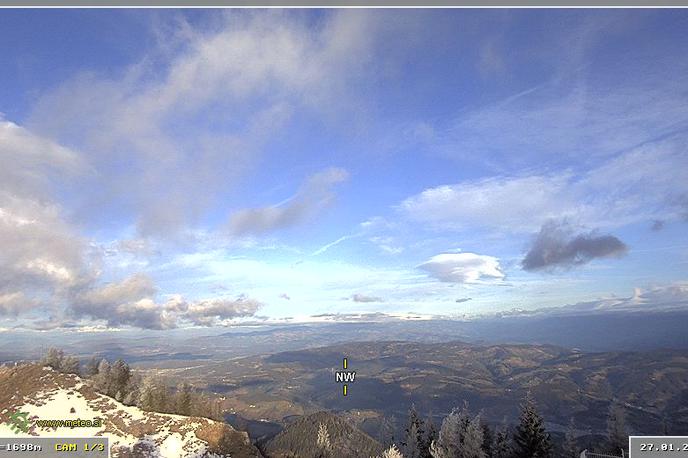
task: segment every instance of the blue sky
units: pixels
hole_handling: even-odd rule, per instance
[[[5,10],[0,10],[0,39],[3,44],[0,78],[0,182],[0,325],[6,328],[87,328],[211,326],[373,312],[459,317],[580,303],[605,304],[615,300],[648,308],[688,298],[688,59],[688,15],[682,10],[460,10]]]

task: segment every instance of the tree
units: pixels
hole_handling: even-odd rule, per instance
[[[488,423],[483,423],[482,426],[483,440],[482,445],[482,449],[486,456],[492,456],[492,445],[494,440],[491,428]]]
[[[431,444],[430,453],[433,458],[487,458],[482,448],[483,442],[483,435],[479,414],[472,418],[467,404],[461,409],[455,409],[443,420],[438,439]]]
[[[120,392],[120,402],[125,395],[128,387],[131,376],[131,370],[127,363],[123,359],[118,359],[110,368],[110,381],[108,389],[108,395],[116,397],[116,393]]]
[[[317,441],[317,445],[320,450],[319,457],[329,457],[331,454],[332,447],[328,430],[324,423],[320,423],[318,427]]]
[[[64,353],[62,350],[52,347],[51,346],[41,361],[41,365],[50,367],[58,372],[62,366],[62,361],[64,358]]]
[[[579,458],[579,450],[576,439],[575,429],[575,421],[571,418],[566,430],[563,444],[562,445],[562,456],[565,458]]]
[[[384,446],[391,446],[394,442],[394,435],[396,428],[396,418],[393,416],[390,417],[384,416],[381,421],[380,427],[378,431],[377,437],[378,441]]]
[[[385,450],[379,458],[405,458],[402,454],[394,444],[393,444],[386,450]]]
[[[190,384],[186,383],[182,383],[177,387],[177,391],[175,397],[175,413],[182,415],[190,415],[192,406],[193,396],[193,388]]]
[[[424,435],[423,422],[420,418],[415,408],[415,405],[412,405],[409,411],[409,417],[407,426],[405,430],[405,437],[401,444],[402,446],[403,455],[407,458],[422,458],[422,448]]]
[[[512,453],[511,442],[508,429],[505,424],[496,429],[494,436],[493,444],[491,448],[491,458],[507,458],[511,457]]]
[[[62,360],[59,367],[59,371],[66,374],[70,374],[79,375],[80,373],[80,364],[79,360],[75,357],[71,356],[65,356]]]
[[[617,403],[612,403],[610,406],[607,421],[607,437],[610,447],[610,451],[614,453],[619,453],[623,450],[626,451],[628,443],[628,434],[626,430],[626,421],[625,412],[622,406]]]
[[[167,389],[159,380],[151,376],[145,378],[141,383],[139,390],[139,396],[137,405],[142,409],[148,411],[164,412],[167,406]]]
[[[421,458],[432,458],[430,451],[431,444],[438,438],[438,433],[432,418],[431,414],[425,422],[425,427],[426,431],[421,444]]]
[[[98,372],[98,367],[99,361],[96,356],[92,356],[88,361],[85,366],[84,373],[85,376],[90,378],[95,376]]]
[[[522,406],[519,422],[514,437],[514,454],[515,458],[543,458],[552,456],[552,448],[551,439],[544,426],[544,422],[537,410],[532,396],[528,393]]]
[[[109,362],[105,359],[101,359],[98,365],[97,374],[93,378],[94,389],[99,392],[110,396],[111,377],[110,372],[111,368]]]

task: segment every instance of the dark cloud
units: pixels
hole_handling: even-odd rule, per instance
[[[455,300],[456,303],[463,303],[472,300],[472,298],[468,297],[464,298],[460,298]]]
[[[382,298],[374,296],[370,296],[362,294],[356,293],[351,296],[351,299],[355,302],[362,303],[381,302],[385,301]]]
[[[565,222],[551,221],[543,225],[532,246],[521,263],[524,270],[530,271],[545,270],[552,270],[558,268],[569,268],[587,263],[596,258],[620,256],[626,253],[628,247],[616,237],[611,235],[599,235],[595,232],[575,234],[569,225]]]

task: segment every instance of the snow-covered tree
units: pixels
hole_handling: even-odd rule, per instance
[[[52,347],[48,349],[46,354],[41,361],[41,365],[50,367],[58,372],[60,370],[64,356],[64,352],[62,350]]]
[[[71,374],[80,375],[80,363],[77,357],[71,356],[65,356],[62,360],[58,370],[63,373],[67,374]]]
[[[111,368],[109,363],[106,359],[102,359],[98,364],[97,373],[93,378],[94,388],[98,391],[104,394],[108,395],[110,394],[111,380],[111,376],[110,372]]]
[[[320,450],[319,456],[324,457],[328,457],[331,455],[332,447],[329,434],[327,427],[324,423],[320,423],[318,427],[317,441],[317,445]]]
[[[404,458],[404,457],[397,447],[393,444],[389,447],[389,448],[382,453],[383,454],[376,458]]]
[[[543,458],[552,456],[552,446],[550,436],[544,426],[544,421],[538,412],[534,401],[530,393],[528,393],[524,403],[521,407],[520,419],[514,435],[514,458]]]
[[[444,420],[440,430],[438,439],[431,444],[430,453],[433,458],[487,458],[482,448],[483,442],[483,433],[479,415],[472,418],[467,406],[465,404],[462,409],[454,409]]]

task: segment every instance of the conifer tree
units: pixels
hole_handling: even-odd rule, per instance
[[[483,450],[482,451],[483,435],[479,414],[472,419],[466,404],[462,409],[455,409],[443,420],[438,439],[431,444],[430,453],[433,458],[487,458]]]
[[[511,441],[509,435],[509,431],[505,423],[496,429],[495,433],[491,453],[492,451],[491,458],[509,458],[512,456],[512,452]]]
[[[415,405],[412,405],[409,411],[409,415],[408,424],[405,430],[405,436],[402,442],[402,449],[403,453],[406,458],[421,458],[421,452],[423,441],[424,433],[422,421],[419,416],[415,408]]]
[[[485,455],[489,457],[492,456],[492,445],[494,441],[492,430],[488,423],[483,423],[482,426],[483,437],[482,448]]]
[[[628,442],[628,434],[626,430],[626,425],[625,412],[622,406],[617,403],[612,403],[610,406],[607,421],[607,437],[610,447],[610,452],[615,453],[619,453],[627,450]]]
[[[537,410],[532,396],[528,392],[524,403],[521,407],[520,419],[514,435],[514,458],[543,458],[552,456],[552,446],[550,436],[547,432],[544,426],[544,422]]]
[[[575,430],[575,423],[572,417],[566,429],[564,441],[562,445],[562,456],[565,458],[579,458],[579,451],[576,439]]]
[[[318,456],[322,458],[330,457],[332,450],[332,446],[329,434],[327,427],[324,423],[320,423],[318,427],[317,440],[316,442],[319,449],[319,453]]]

